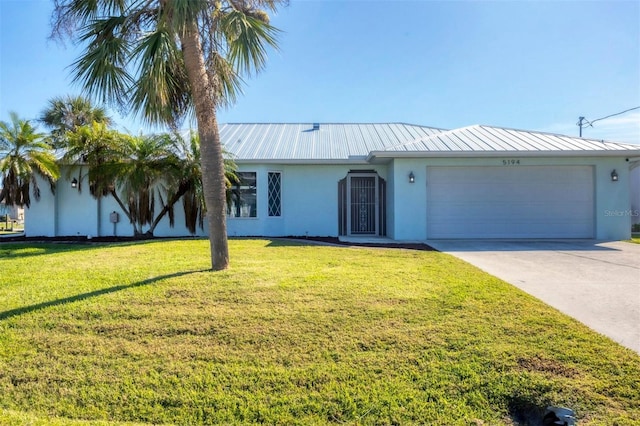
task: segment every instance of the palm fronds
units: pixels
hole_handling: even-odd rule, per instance
[[[38,133],[28,120],[21,120],[15,112],[10,113],[11,123],[0,122],[0,176],[2,185],[0,189],[0,200],[7,204],[30,207],[31,193],[37,201],[40,197],[40,189],[38,185],[38,177],[48,181],[53,192],[54,184],[59,176],[59,169],[50,146],[44,142],[44,134]]]

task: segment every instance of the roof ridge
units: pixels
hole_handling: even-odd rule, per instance
[[[391,122],[324,122],[312,121],[304,122],[299,122],[223,122],[219,125],[311,125],[318,122],[321,125],[390,125],[402,125],[425,128],[444,131],[449,130],[444,128],[412,123],[389,121]]]
[[[444,136],[450,134],[469,128],[473,127],[477,127],[479,125],[474,125],[470,126],[459,128],[444,130],[442,132],[430,135],[423,137],[415,138],[412,140],[408,141],[395,145],[390,146],[385,148],[385,151],[390,151],[396,148],[408,145],[419,142],[430,140],[439,136]]]
[[[628,146],[637,147],[638,144],[629,143],[625,142],[618,142],[610,140],[601,139],[567,135],[567,134],[558,133],[547,131],[532,130],[526,129],[521,129],[509,127],[495,126],[480,124],[466,127],[480,127],[498,129],[515,131],[516,132],[523,132],[535,134],[539,134],[572,139],[580,139],[580,140],[593,142],[601,144],[611,144]],[[457,128],[452,130],[458,130]]]

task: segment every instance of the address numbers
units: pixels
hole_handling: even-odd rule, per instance
[[[503,159],[502,161],[502,165],[505,166],[511,166],[520,165],[521,163],[520,159]]]

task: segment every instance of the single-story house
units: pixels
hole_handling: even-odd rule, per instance
[[[399,123],[365,124],[310,123],[306,124],[223,124],[219,129],[225,149],[234,155],[242,180],[228,209],[228,236],[330,236],[365,237],[382,236],[399,241],[421,241],[429,239],[491,238],[510,239],[555,238],[591,238],[616,240],[629,238],[634,211],[631,206],[632,190],[636,197],[640,188],[630,189],[632,168],[640,171],[640,146],[545,133],[477,125],[451,130]],[[60,181],[55,196],[45,191],[26,213],[26,236],[94,236],[133,235],[133,226],[123,221],[111,223],[111,213],[119,211],[117,204],[109,197],[97,200]],[[176,226],[170,229],[167,218],[156,228],[155,236],[178,236],[189,235],[183,224],[181,208],[176,206]]]

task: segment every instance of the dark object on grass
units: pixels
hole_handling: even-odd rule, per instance
[[[542,426],[575,426],[575,413],[570,409],[563,407],[557,407],[549,406],[547,408],[547,412],[543,418]]]

